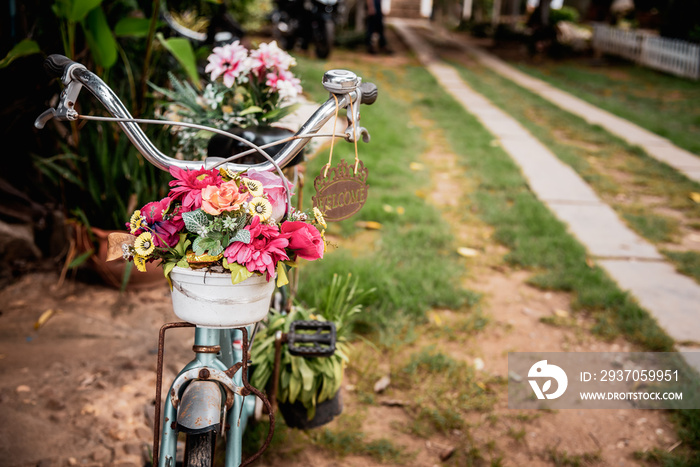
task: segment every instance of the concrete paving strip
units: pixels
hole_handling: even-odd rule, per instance
[[[410,24],[400,19],[391,19],[391,23],[405,42],[413,49],[423,64],[445,89],[472,114],[499,140],[500,144],[521,168],[532,190],[569,229],[621,288],[629,291],[679,345],[700,342],[700,286],[691,279],[678,273],[663,258],[653,245],[628,228],[619,218],[571,168],[563,163],[516,121],[473,90],[461,79],[455,69],[437,60],[429,45],[412,32]],[[700,372],[700,359],[685,359]]]
[[[589,123],[599,125],[608,131],[624,140],[630,144],[639,146],[652,157],[674,168],[692,180],[700,181],[700,156],[694,154],[676,146],[668,140],[624,119],[616,116],[568,93],[558,89],[543,81],[521,72],[498,58],[477,47],[458,41],[452,41],[475,58],[482,64],[499,74],[538,95],[564,110],[580,117]],[[417,27],[426,27],[426,23],[421,21],[412,24]]]

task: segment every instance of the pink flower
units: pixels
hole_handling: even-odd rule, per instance
[[[147,224],[153,233],[154,243],[157,247],[163,247],[167,246],[174,247],[179,242],[179,234],[184,228],[184,221],[176,208],[174,213],[169,211],[173,200],[168,197],[161,200],[149,203],[141,209],[141,213],[145,218]],[[140,229],[137,233],[141,233]]]
[[[269,86],[273,91],[277,91],[279,93],[281,100],[294,100],[302,92],[301,81],[297,78],[289,71],[280,71],[277,73],[268,73],[266,76],[266,86]]]
[[[182,209],[183,212],[193,211],[201,207],[202,203],[202,189],[212,185],[217,187],[221,185],[223,181],[217,170],[208,170],[203,168],[196,170],[187,170],[175,167],[170,167],[170,174],[176,179],[169,182],[172,188],[168,195],[174,200],[181,199]]]
[[[250,224],[244,228],[250,231],[252,240],[247,244],[240,242],[234,242],[224,251],[224,255],[230,263],[237,263],[246,267],[247,271],[265,273],[268,281],[275,275],[277,263],[282,260],[288,260],[289,258],[285,250],[289,243],[288,239],[280,234],[276,226],[264,224],[260,224],[259,217],[254,217]]]
[[[201,206],[203,211],[209,214],[215,215],[219,215],[223,212],[238,210],[248,196],[248,193],[240,193],[238,186],[235,181],[223,182],[219,187],[212,185],[208,186],[201,190],[202,205]]]
[[[325,250],[324,242],[318,230],[313,225],[299,221],[289,221],[281,224],[281,229],[282,235],[286,236],[289,240],[289,244],[288,248],[291,250],[300,258],[312,261],[323,258],[324,248]]]
[[[234,42],[220,47],[215,47],[212,54],[208,58],[209,62],[204,71],[208,73],[211,72],[211,80],[215,81],[218,77],[223,75],[223,81],[225,86],[231,89],[237,78],[244,76],[250,71],[248,55],[247,49],[237,41]]]
[[[273,208],[271,218],[277,221],[281,220],[286,211],[287,196],[282,178],[270,172],[263,172],[247,171],[247,177],[253,180],[260,181],[263,185],[263,191],[267,196],[268,201],[271,203]],[[287,180],[287,184],[290,185],[290,190],[293,188]]]
[[[295,59],[277,46],[276,41],[260,44],[256,50],[251,51],[250,58],[250,65],[253,73],[262,78],[267,70],[274,71],[285,71],[296,64]]]

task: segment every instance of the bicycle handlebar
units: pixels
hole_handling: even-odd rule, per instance
[[[370,139],[368,131],[359,125],[360,115],[360,105],[353,105],[359,103],[370,105],[376,101],[378,93],[376,85],[369,83],[363,83],[360,77],[347,70],[332,70],[325,73],[322,84],[331,93],[331,97],[315,111],[313,115],[303,124],[296,134],[294,139],[286,144],[271,161],[254,164],[236,164],[220,158],[208,158],[204,161],[193,161],[179,160],[168,156],[155,147],[138,125],[134,122],[132,116],[115,93],[104,81],[81,64],[60,55],[51,55],[45,60],[44,67],[50,75],[60,77],[65,86],[58,107],[46,110],[35,122],[35,126],[40,129],[52,118],[64,121],[78,120],[79,116],[74,107],[80,90],[84,86],[105,108],[112,115],[130,140],[147,160],[159,169],[167,171],[173,166],[185,169],[211,168],[215,166],[222,166],[228,169],[239,172],[251,169],[262,171],[274,170],[275,166],[283,167],[293,159],[311,139],[336,112],[336,105],[340,108],[352,108],[347,113],[348,126],[345,132],[345,140],[352,142],[360,138],[367,143]]]

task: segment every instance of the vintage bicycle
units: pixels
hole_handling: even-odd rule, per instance
[[[160,467],[174,467],[179,433],[186,435],[184,463],[189,466],[212,466],[217,435],[226,440],[226,467],[250,465],[269,446],[275,427],[274,411],[268,397],[248,383],[249,357],[257,326],[264,319],[270,306],[269,302],[263,304],[263,311],[243,315],[227,325],[183,321],[166,324],[160,329],[156,389],[156,411],[153,447],[153,457]],[[332,70],[325,73],[321,84],[331,95],[273,157],[264,150],[281,142],[258,146],[236,135],[213,128],[190,125],[243,142],[252,148],[227,158],[210,157],[203,161],[178,160],[168,156],[156,148],[141,129],[138,124],[189,125],[178,122],[149,119],[134,119],[116,94],[95,74],[82,65],[60,55],[50,55],[45,62],[45,68],[49,74],[61,79],[64,86],[58,106],[49,109],[37,118],[35,126],[40,129],[52,118],[62,121],[89,120],[112,121],[118,124],[145,159],[160,169],[168,171],[172,167],[193,169],[222,167],[233,172],[252,170],[278,172],[293,160],[313,137],[341,137],[356,144],[359,139],[369,142],[369,132],[360,125],[360,104],[373,104],[377,98],[377,87],[371,83],[363,83],[361,78],[348,70]],[[194,328],[194,358],[179,373],[171,385],[165,401],[161,403],[163,352],[166,330],[183,327]],[[333,353],[335,336],[332,323],[312,322],[297,322],[285,337],[291,354],[305,356],[327,356]],[[256,405],[265,407],[270,422],[267,437],[259,451],[247,459],[242,460],[242,441],[247,424],[256,411]],[[80,115],[76,110],[76,102],[82,88],[86,88],[105,108],[111,117]],[[347,109],[348,127],[342,135],[319,133],[325,123],[338,114],[338,109]],[[255,164],[240,164],[233,161],[254,152],[261,153],[266,161]],[[233,306],[228,302],[211,298],[204,306]],[[173,284],[179,293],[193,297],[186,290]],[[243,299],[237,306],[244,308],[249,304]]]

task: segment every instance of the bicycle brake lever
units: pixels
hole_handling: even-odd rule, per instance
[[[347,127],[345,131],[345,140],[349,142],[355,142],[361,137],[363,142],[368,143],[370,140],[370,135],[367,129],[359,125],[360,119],[360,109],[363,98],[363,90],[361,86],[356,88],[357,97],[355,103],[352,107],[348,106],[347,119]]]
[[[37,129],[43,129],[46,123],[54,117],[57,111],[53,108],[50,108],[45,111],[35,120],[34,125]]]
[[[56,109],[51,108],[42,113],[35,121],[35,128],[42,129],[49,120],[53,118],[63,121],[72,121],[77,120],[78,114],[74,107],[83,84],[73,78],[73,73],[82,70],[87,70],[84,66],[59,55],[52,55],[45,60],[45,68],[47,73],[53,76],[60,76],[65,87],[61,93],[59,103]]]

